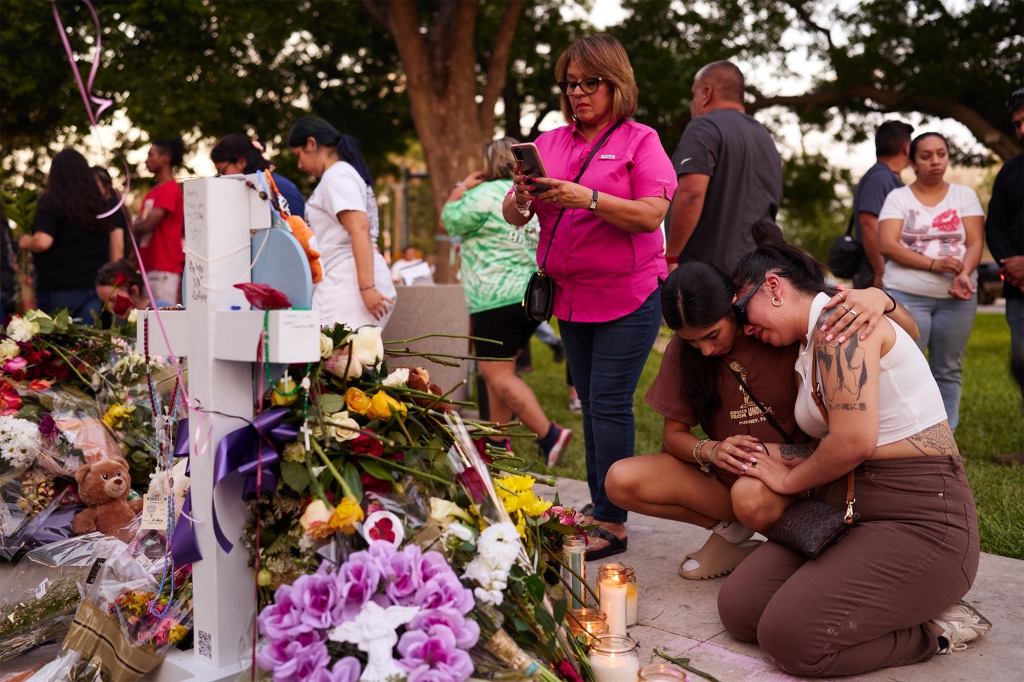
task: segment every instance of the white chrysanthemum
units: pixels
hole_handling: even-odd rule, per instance
[[[40,441],[38,427],[35,423],[11,416],[0,417],[0,456],[13,467],[20,469],[27,468],[33,464],[40,449]]]
[[[2,363],[9,359],[20,355],[20,349],[17,344],[13,339],[7,338],[0,341],[0,363]]]
[[[40,331],[40,327],[38,323],[27,320],[19,316],[14,316],[8,326],[6,332],[11,339],[18,342],[26,342],[31,340]]]
[[[519,553],[520,548],[519,535],[515,525],[509,522],[503,522],[490,526],[481,532],[478,544],[478,551],[491,565],[511,567]]]

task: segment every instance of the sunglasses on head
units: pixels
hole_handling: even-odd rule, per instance
[[[572,81],[559,81],[557,84],[563,94],[572,95],[578,86],[584,94],[594,94],[598,88],[600,83],[604,79],[597,77],[584,79],[578,82]]]
[[[743,326],[749,323],[745,310],[750,300],[760,287],[766,280],[766,276],[754,287],[731,306],[738,325]]]

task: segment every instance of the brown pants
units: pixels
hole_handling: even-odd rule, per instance
[[[855,470],[856,511],[862,516],[859,523],[815,560],[779,544],[767,542],[747,558],[725,581],[718,597],[719,614],[727,630],[739,640],[758,643],[779,667],[793,675],[814,677],[855,674],[928,660],[938,651],[937,639],[922,624],[956,603],[972,586],[979,564],[979,536],[974,499],[959,455],[868,461]],[[815,496],[838,509],[845,509],[846,475],[817,490]]]

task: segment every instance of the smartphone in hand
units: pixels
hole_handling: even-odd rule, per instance
[[[521,143],[510,146],[522,174],[534,179],[540,177],[549,177],[545,168],[538,149],[534,143]],[[533,183],[536,188],[530,192],[533,196],[537,196],[550,188],[541,184]]]

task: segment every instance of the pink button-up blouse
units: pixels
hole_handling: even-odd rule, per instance
[[[586,208],[566,210],[551,243],[553,225],[561,209],[557,204],[534,201],[533,205],[541,227],[537,256],[538,265],[542,265],[545,252],[551,242],[546,271],[555,284],[554,315],[560,319],[581,322],[604,322],[620,318],[637,310],[667,275],[662,230],[644,234],[631,234],[608,223]],[[653,128],[627,120],[605,143],[591,162],[579,182],[584,187],[621,198],[634,200],[646,197],[673,198],[677,184],[675,170]],[[543,134],[535,140],[549,177],[573,181],[601,134],[588,143],[576,125],[567,125]]]

